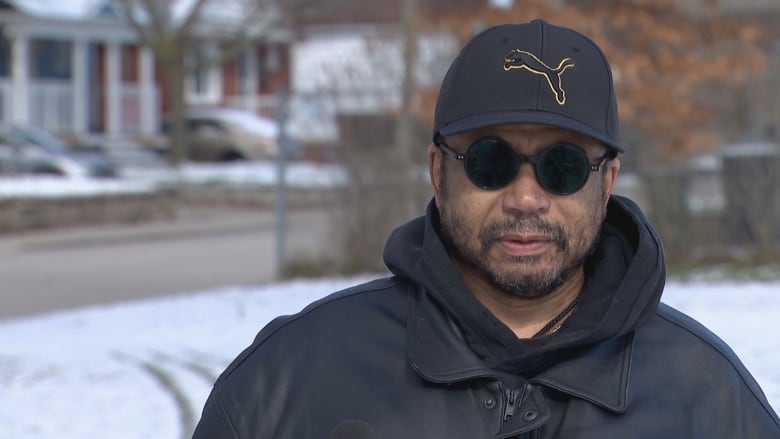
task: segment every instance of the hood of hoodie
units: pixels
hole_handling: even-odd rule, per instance
[[[385,246],[384,259],[387,266],[396,275],[407,278],[419,285],[434,299],[458,328],[460,335],[486,366],[509,372],[538,368],[556,352],[597,342],[629,333],[656,311],[663,290],[666,272],[661,241],[637,205],[628,199],[613,195],[609,201],[607,213],[596,247],[585,263],[586,281],[580,304],[558,332],[553,336],[530,339],[519,339],[471,294],[454,265],[438,233],[438,212],[433,201],[429,204],[426,215],[401,226],[392,233]]]

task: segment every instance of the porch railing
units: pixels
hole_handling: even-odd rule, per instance
[[[7,123],[11,122],[13,101],[13,89],[11,81],[3,78],[0,82],[0,123]]]
[[[30,125],[54,132],[75,132],[73,111],[74,107],[74,96],[72,84],[68,81],[37,80],[30,82],[29,91],[29,121]]]
[[[88,132],[106,133],[108,122],[106,114],[107,107],[103,101],[105,94],[99,89],[94,89],[82,96],[75,96],[73,85],[70,81],[42,80],[32,80],[28,83],[27,110],[27,118],[15,117],[15,106],[24,98],[14,88],[10,79],[0,79],[0,123],[20,122],[22,118],[30,125],[53,132],[84,134]],[[118,134],[130,136],[150,134],[157,130],[158,120],[157,110],[160,106],[159,90],[155,88],[147,91],[135,84],[126,84],[120,85],[119,102]],[[84,99],[82,107],[86,113],[81,118],[74,117],[75,99]],[[152,111],[144,111],[142,93],[150,93]],[[80,119],[85,126],[77,126]]]

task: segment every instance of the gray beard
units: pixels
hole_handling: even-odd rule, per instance
[[[571,244],[562,226],[546,222],[537,216],[532,216],[521,218],[511,218],[502,223],[495,223],[479,234],[480,249],[472,249],[463,243],[458,243],[454,236],[464,236],[463,233],[458,234],[462,227],[458,220],[442,216],[441,226],[442,238],[453,258],[476,272],[494,288],[510,297],[529,298],[536,298],[548,295],[566,283],[594,249],[597,242],[595,237],[586,250],[574,255],[569,254]],[[517,232],[537,232],[551,237],[553,244],[559,248],[564,256],[570,256],[569,260],[548,270],[532,274],[516,275],[511,272],[493,269],[488,262],[489,251],[503,233],[508,231]],[[508,257],[504,260],[512,263],[532,265],[540,260],[542,256],[521,256],[519,257]]]

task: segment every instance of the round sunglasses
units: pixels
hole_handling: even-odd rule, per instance
[[[512,145],[499,137],[485,137],[477,140],[469,146],[464,154],[460,154],[447,145],[441,136],[437,136],[434,143],[444,151],[463,163],[467,177],[474,185],[487,190],[497,190],[509,184],[515,179],[521,165],[526,162],[530,163],[534,168],[536,178],[541,187],[551,193],[558,195],[570,195],[580,190],[586,183],[591,172],[598,171],[604,162],[615,157],[615,152],[607,152],[594,163],[590,162],[586,153],[581,147],[568,143],[556,143],[547,147],[539,154],[530,156],[517,153]]]

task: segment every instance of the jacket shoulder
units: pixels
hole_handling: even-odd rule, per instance
[[[666,304],[660,303],[655,317],[637,331],[637,336],[646,343],[640,343],[635,347],[640,351],[644,350],[647,355],[643,358],[669,376],[677,374],[677,379],[687,380],[686,386],[701,395],[708,391],[716,390],[725,393],[731,388],[733,397],[738,394],[753,401],[750,405],[756,404],[774,420],[776,428],[780,428],[780,421],[769,404],[761,388],[730,346],[714,333],[693,318]],[[654,360],[648,360],[648,356],[652,356]]]
[[[206,404],[198,428],[198,438],[225,437],[243,438],[256,437],[294,437],[278,432],[300,428],[292,418],[282,415],[284,411],[304,413],[310,400],[296,396],[305,391],[320,395],[328,395],[343,382],[349,377],[360,378],[361,374],[352,372],[403,360],[406,311],[408,304],[409,281],[398,277],[389,277],[372,281],[333,293],[312,303],[296,314],[278,317],[261,329],[252,344],[234,359],[217,380]],[[374,346],[383,346],[378,352]]]
[[[727,343],[714,333],[695,319],[680,311],[664,303],[660,303],[657,312],[657,316],[660,320],[660,326],[665,327],[668,332],[666,342],[675,345],[682,349],[688,349],[692,354],[707,355],[723,360],[714,364],[720,364],[727,369],[733,369],[751,389],[760,393],[760,389],[737,355]],[[707,364],[712,365],[713,361]]]
[[[251,345],[247,348],[233,361],[223,373],[219,380],[229,375],[249,357],[253,355],[265,345],[272,342],[275,344],[298,343],[305,338],[313,342],[315,338],[329,337],[336,340],[342,333],[368,324],[375,315],[380,314],[380,309],[405,307],[406,301],[398,300],[399,294],[406,291],[405,285],[409,282],[394,276],[374,280],[332,293],[310,304],[296,314],[279,316],[262,328]]]
[[[703,345],[715,350],[725,359],[734,366],[738,368],[744,368],[736,354],[729,345],[714,333],[695,319],[680,311],[664,303],[660,303],[657,312],[657,316],[665,322],[671,325],[675,329],[690,335],[694,340],[698,340]]]

